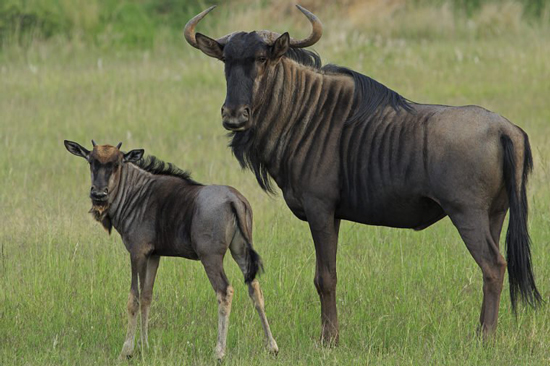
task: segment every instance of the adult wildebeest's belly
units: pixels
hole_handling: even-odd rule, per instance
[[[409,196],[411,197],[397,195],[391,196],[381,193],[378,198],[373,198],[368,204],[358,205],[357,202],[350,202],[347,197],[343,197],[336,211],[336,217],[342,219],[370,225],[384,226],[400,228],[411,228],[417,230],[421,230],[431,225],[446,216],[441,206],[430,198],[417,196]]]
[[[395,192],[391,193],[380,191],[376,197],[372,197],[369,202],[363,202],[358,197],[352,198],[343,191],[335,210],[335,218],[371,225],[384,226],[400,228],[411,228],[417,230],[421,230],[444,218],[446,214],[438,203],[429,198],[418,195],[406,195],[400,192]],[[290,190],[283,190],[286,203],[289,208],[297,218],[307,221],[303,201],[295,193]]]

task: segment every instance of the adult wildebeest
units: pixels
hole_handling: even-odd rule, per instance
[[[255,277],[261,266],[260,256],[252,248],[252,211],[248,202],[236,189],[226,186],[205,186],[192,180],[189,174],[152,156],[142,158],[144,149],[132,150],[126,153],[119,150],[121,143],[116,146],[93,144],[93,150],[89,151],[77,143],[65,140],[64,144],[68,151],[87,160],[90,165],[92,184],[90,194],[93,216],[110,233],[113,226],[118,231],[130,255],[131,263],[131,285],[128,303],[128,327],[126,339],[120,357],[125,358],[132,355],[137,324],[137,314],[141,305],[142,343],[148,344],[148,317],[155,278],[161,256],[174,256],[201,261],[218,298],[218,333],[215,351],[218,360],[224,357],[233,292],[223,268],[223,259],[228,248],[243,273],[248,286],[249,294],[260,317],[269,350],[277,353],[278,348],[270,329],[264,310],[264,301],[260,286]]]
[[[304,40],[293,40],[287,32],[281,35],[270,31],[234,32],[216,40],[195,32],[196,25],[213,7],[201,12],[187,23],[184,34],[189,43],[206,54],[224,62],[227,93],[221,112],[224,127],[232,132],[231,148],[242,167],[251,168],[263,190],[272,191],[271,177],[279,186],[290,209],[299,218],[309,223],[316,250],[316,271],[314,283],[320,296],[323,340],[334,343],[339,339],[335,296],[337,239],[341,219],[367,224],[422,230],[448,215],[483,273],[483,301],[480,320],[484,337],[495,330],[505,270],[508,264],[511,300],[515,310],[517,295],[534,306],[541,300],[532,274],[527,220],[526,182],[533,163],[527,135],[503,117],[476,106],[454,107],[413,103],[374,80],[347,68],[330,65],[322,67],[319,56],[302,48],[315,44],[321,37],[322,25],[315,15],[298,6],[312,24],[312,33]],[[499,238],[508,207],[510,207],[510,222],[507,235],[507,262],[499,252]]]

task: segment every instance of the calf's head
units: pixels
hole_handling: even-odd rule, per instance
[[[281,35],[272,31],[235,32],[217,39],[213,39],[200,33],[195,33],[195,26],[216,6],[213,6],[192,18],[185,27],[184,35],[189,44],[199,49],[207,55],[220,60],[224,62],[227,87],[226,99],[221,109],[223,127],[231,131],[244,131],[253,126],[254,95],[256,83],[273,68],[290,48],[302,48],[314,45],[322,36],[322,25],[318,18],[310,12],[297,4],[298,9],[309,19],[312,25],[312,32],[307,38],[300,40],[292,39],[287,32]]]
[[[112,200],[111,193],[117,190],[120,179],[122,165],[128,162],[135,162],[142,158],[144,151],[143,149],[138,149],[132,150],[126,153],[120,151],[121,143],[116,146],[106,145],[97,145],[92,139],[93,148],[91,152],[76,142],[65,140],[64,144],[67,150],[71,153],[87,160],[90,166],[91,176],[91,180],[90,197],[94,207],[107,207]]]

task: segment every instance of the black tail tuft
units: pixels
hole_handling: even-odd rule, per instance
[[[514,313],[516,312],[517,297],[518,293],[523,301],[535,308],[542,300],[540,294],[536,287],[531,263],[530,242],[527,223],[528,217],[528,206],[526,190],[528,175],[532,169],[533,163],[528,137],[524,133],[524,159],[521,186],[519,190],[516,178],[516,156],[513,143],[509,136],[503,135],[501,141],[504,151],[503,173],[508,196],[510,209],[509,224],[506,238],[507,256],[511,302]]]
[[[263,264],[261,259],[258,253],[253,249],[251,244],[248,242],[248,255],[247,268],[247,272],[245,276],[245,283],[249,283],[253,281],[258,273],[259,271],[263,272]]]

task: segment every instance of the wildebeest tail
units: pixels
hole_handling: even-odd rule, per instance
[[[263,264],[261,259],[258,253],[253,249],[251,244],[248,242],[248,268],[247,272],[245,276],[245,283],[249,283],[253,281],[258,273],[258,272],[263,271]]]
[[[527,135],[524,133],[524,148],[521,181],[517,181],[517,161],[513,143],[510,137],[506,135],[500,136],[504,151],[503,171],[510,209],[508,230],[506,236],[507,257],[509,277],[509,283],[512,308],[515,314],[518,293],[523,301],[535,308],[541,301],[541,296],[536,286],[532,268],[530,248],[531,241],[529,236],[527,223],[528,219],[528,206],[526,188],[528,176],[532,169],[533,163],[531,151]]]
[[[232,201],[232,207],[236,217],[237,223],[242,235],[246,242],[246,264],[247,266],[245,275],[245,283],[249,283],[253,281],[258,273],[263,270],[263,265],[260,255],[253,249],[252,242],[252,211],[248,204],[242,201]]]

